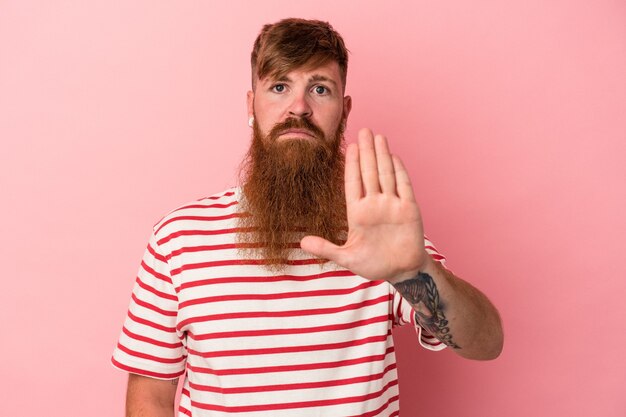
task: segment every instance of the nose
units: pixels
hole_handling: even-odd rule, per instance
[[[312,108],[309,103],[307,99],[306,94],[302,93],[298,94],[295,94],[289,108],[289,115],[293,117],[307,118],[311,117],[312,113]]]

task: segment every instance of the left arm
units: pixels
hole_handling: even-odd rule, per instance
[[[501,321],[497,310],[484,294],[467,282],[457,277],[439,263],[428,256],[425,265],[406,279],[399,278],[389,281],[406,300],[410,302],[415,312],[415,320],[422,327],[461,356],[469,359],[486,360],[497,358],[502,351],[503,341]]]
[[[385,136],[375,135],[368,129],[362,129],[359,133],[359,143],[350,145],[346,151],[345,182],[346,204],[348,220],[348,236],[344,246],[338,246],[319,237],[307,236],[301,242],[301,247],[314,255],[331,260],[361,276],[373,280],[388,280],[415,309],[417,322],[461,356],[474,359],[493,359],[499,355],[503,341],[501,322],[497,310],[482,293],[441,266],[426,253],[421,215],[414,196],[409,176],[400,159],[390,154]]]

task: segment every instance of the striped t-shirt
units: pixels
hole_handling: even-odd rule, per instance
[[[173,379],[186,374],[179,409],[179,416],[301,417],[318,416],[397,416],[399,404],[397,371],[391,330],[394,326],[410,323],[417,329],[421,346],[431,350],[440,350],[445,346],[416,325],[412,308],[387,281],[368,281],[330,262],[323,263],[299,250],[284,272],[276,275],[259,265],[259,261],[242,257],[236,246],[241,193],[238,187],[181,207],[166,216],[155,226],[139,270],[126,320],[111,362],[117,367],[128,372],[161,379]],[[444,259],[426,239],[427,250],[436,261]]]

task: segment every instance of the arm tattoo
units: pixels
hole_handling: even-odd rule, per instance
[[[431,276],[425,273],[419,272],[417,276],[400,282],[393,285],[404,298],[411,303],[415,311],[415,319],[419,324],[446,345],[456,349],[461,349],[453,340],[448,325],[449,324],[443,312],[444,308],[439,298],[439,294],[435,283]]]
[[[179,379],[180,378],[176,378],[176,379],[171,380],[171,384],[174,385],[178,385]]]

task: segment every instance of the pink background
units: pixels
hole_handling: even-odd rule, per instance
[[[346,136],[350,142],[362,125],[387,135],[410,169],[425,219],[426,232],[448,258],[450,267],[489,295],[502,312],[506,334],[505,350],[497,361],[485,363],[462,360],[450,352],[430,353],[418,348],[410,329],[398,331],[402,415],[479,416],[626,416],[626,308],[626,270],[623,253],[626,231],[626,4],[622,1],[443,1],[277,2],[154,2],[0,1],[0,254],[4,270],[0,294],[2,398],[0,416],[122,416],[126,375],[108,364],[124,318],[133,282],[152,224],[173,207],[234,185],[236,168],[250,141],[244,96],[249,86],[249,51],[262,24],[290,16],[327,19],[343,34],[351,52],[348,92],[355,100]]]

